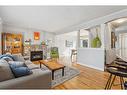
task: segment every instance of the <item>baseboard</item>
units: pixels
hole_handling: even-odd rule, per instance
[[[87,67],[89,67],[95,69],[102,71],[104,71],[104,69],[100,68],[90,65],[85,64],[78,62],[76,63]]]

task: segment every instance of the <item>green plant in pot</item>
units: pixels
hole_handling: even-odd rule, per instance
[[[101,46],[101,41],[98,35],[98,32],[97,35],[92,41],[91,46],[94,48],[100,48]]]

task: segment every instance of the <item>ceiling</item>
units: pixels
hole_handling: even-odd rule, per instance
[[[127,18],[125,17],[126,18],[122,18],[114,20],[108,23],[111,23],[112,24],[114,28],[119,28],[120,27],[127,26]]]
[[[69,27],[75,25],[77,25],[86,21],[88,21],[94,19],[110,14],[127,8],[127,6],[0,6],[0,16],[2,19],[4,24],[7,24],[19,27],[27,28],[31,28],[40,30],[44,30],[50,32],[57,32],[61,30]]]
[[[117,19],[110,22],[109,22],[113,27],[114,28],[116,33],[126,33],[127,29],[127,17],[122,18],[118,19]]]

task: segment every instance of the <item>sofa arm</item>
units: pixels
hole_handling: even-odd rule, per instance
[[[33,72],[33,74],[26,76],[21,77],[9,80],[1,82],[0,83],[0,89],[47,89],[51,88],[51,71],[47,70],[43,71],[40,69],[36,69],[32,70]]]

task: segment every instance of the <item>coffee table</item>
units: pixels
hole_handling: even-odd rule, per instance
[[[49,60],[51,61],[47,60],[42,60],[38,61],[41,62],[39,63],[44,65],[52,71],[52,80],[54,80],[54,72],[57,70],[62,69],[62,76],[64,76],[64,70],[65,66],[56,61]]]

